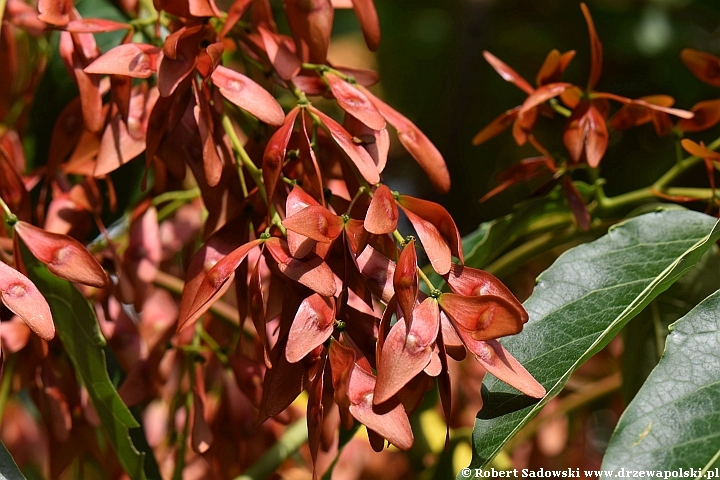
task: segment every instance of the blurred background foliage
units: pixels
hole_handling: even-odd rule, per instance
[[[509,130],[477,147],[471,144],[474,135],[502,112],[520,104],[527,95],[502,79],[481,56],[484,49],[493,53],[533,84],[537,72],[550,49],[578,51],[562,79],[580,85],[586,84],[590,59],[588,34],[577,0],[376,0],[383,38],[376,54],[367,51],[353,10],[337,10],[330,59],[334,64],[378,69],[382,81],[373,89],[422,128],[447,159],[453,184],[449,195],[435,194],[423,172],[395,141],[384,179],[393,189],[436,201],[448,208],[463,235],[472,232],[482,222],[510,213],[513,205],[532,194],[538,183],[528,182],[513,187],[481,204],[478,200],[494,186],[496,173],[521,159],[539,154],[531,146],[516,147]],[[714,0],[586,0],[604,48],[603,74],[596,89],[632,98],[661,93],[675,97],[677,107],[687,109],[700,100],[720,98],[720,90],[696,80],[679,60],[679,52],[685,47],[720,54],[720,3]],[[675,161],[676,152],[672,137],[658,138],[650,125],[611,134],[610,146],[601,166],[601,175],[607,179],[606,194],[613,195],[649,185]],[[31,166],[45,163],[50,143],[37,140],[48,137],[63,106],[78,93],[57,56],[52,55],[37,92],[37,98],[53,98],[55,102],[33,102],[29,117],[30,130],[24,140]],[[560,140],[564,119],[557,116],[553,119],[541,118],[535,130],[536,137],[557,156],[568,155]],[[140,195],[137,179],[143,166],[134,162],[112,175],[128,188],[119,189],[121,208]],[[107,0],[82,0],[75,4],[83,16],[96,16],[124,21],[123,15]],[[121,41],[117,32],[98,35],[98,44],[104,52]],[[280,0],[271,0],[280,29],[287,31]],[[708,142],[717,137],[720,126],[692,138]],[[223,11],[230,7],[231,0],[217,0]],[[56,49],[56,35],[52,35],[50,50]],[[698,170],[698,181],[703,183],[704,171]]]
[[[527,197],[538,185],[531,182],[513,187],[482,204],[477,201],[496,184],[493,176],[500,170],[526,157],[538,155],[532,147],[517,147],[508,131],[478,147],[471,145],[472,137],[500,113],[521,103],[527,95],[501,78],[481,56],[486,49],[510,65],[531,83],[549,50],[578,51],[562,79],[581,85],[586,84],[590,59],[588,33],[577,0],[380,0],[376,2],[384,38],[375,58],[366,56],[353,11],[338,11],[334,33],[342,46],[334,51],[337,64],[358,60],[377,67],[382,79],[379,87],[387,100],[410,118],[430,137],[447,159],[453,184],[449,195],[435,195],[421,171],[409,157],[389,162],[386,177],[392,188],[442,202],[449,210],[464,235],[474,230],[480,223],[509,213],[515,203]],[[720,54],[720,3],[714,0],[587,0],[604,50],[603,74],[596,89],[633,98],[660,93],[674,96],[678,108],[688,109],[697,101],[720,97],[720,91],[695,79],[679,60],[679,52],[685,47]],[[676,160],[672,137],[658,138],[650,124],[629,131],[612,133],[610,146],[601,166],[601,175],[607,179],[606,190],[609,196],[649,185]],[[554,154],[566,155],[560,133],[565,119],[540,119],[536,135]],[[692,138],[711,141],[720,131],[717,127]],[[349,57],[353,42],[358,53],[354,60]],[[395,153],[402,157],[402,148]]]

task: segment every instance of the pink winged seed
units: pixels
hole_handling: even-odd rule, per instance
[[[218,66],[211,76],[213,82],[219,89],[221,94],[232,103],[247,111],[262,121],[273,126],[282,126],[285,120],[285,115],[281,107],[269,92],[248,77],[223,66]]]
[[[95,258],[85,247],[76,240],[68,236],[49,232],[22,221],[15,224],[15,231],[36,258],[47,265],[49,270],[54,274],[69,281],[76,282],[100,288],[107,286],[108,282],[107,275]]]
[[[55,329],[48,303],[32,281],[16,270],[0,261],[0,298],[7,308],[20,317],[38,336],[47,341],[51,340],[55,335]]]

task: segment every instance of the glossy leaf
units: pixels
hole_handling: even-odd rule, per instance
[[[511,68],[499,59],[487,51],[483,51],[483,55],[485,59],[505,81],[512,83],[529,95],[533,93],[534,90],[527,81]]]
[[[144,464],[145,453],[138,452],[130,437],[129,430],[140,426],[122,401],[108,375],[104,350],[106,343],[99,329],[95,313],[90,304],[71,283],[53,276],[36,260],[28,252],[23,252],[23,257],[30,276],[47,299],[54,316],[59,337],[72,363],[78,379],[84,385],[111,444],[123,468],[131,478],[145,479]]]
[[[689,70],[699,79],[704,82],[716,87],[720,87],[720,58],[708,53],[686,48],[680,52],[680,58]]]
[[[269,125],[282,126],[285,120],[285,115],[282,109],[275,99],[268,91],[246,76],[222,66],[218,66],[212,74],[213,83],[219,88],[221,94],[232,103],[242,108]]]
[[[670,334],[666,340],[664,353],[659,363],[623,414],[605,453],[602,469],[617,471],[621,468],[639,470],[713,469],[719,465],[720,435],[715,427],[720,412],[714,401],[720,393],[720,372],[715,367],[720,345],[720,292],[715,292],[670,327]]]
[[[717,246],[708,250],[705,254],[687,273],[660,295],[631,321],[623,330],[622,382],[621,391],[626,404],[630,403],[661,359],[670,325],[686,315],[703,300],[720,289],[720,258]]]
[[[548,199],[531,199],[519,204],[513,213],[482,224],[476,231],[463,237],[463,249],[466,253],[465,258],[465,264],[477,268],[485,268],[511,245],[524,235],[526,231],[532,230],[533,226],[542,224],[546,222],[553,224],[565,224],[569,222],[569,214],[562,193],[557,191],[550,194]]]
[[[502,344],[547,390],[547,395],[538,404],[493,378],[485,378],[484,408],[478,414],[473,435],[473,453],[472,468],[479,468],[488,464],[514,434],[534,416],[548,400],[558,394],[574,370],[608,343],[634,315],[690,268],[720,236],[720,228],[712,217],[689,211],[666,211],[639,216],[619,225],[597,241],[574,248],[564,254],[539,277],[535,291],[524,305],[530,316],[522,335],[503,340]],[[640,263],[633,261],[641,251],[644,261]],[[546,355],[549,350],[555,352],[551,359]]]
[[[2,476],[3,480],[26,480],[26,478],[19,469],[11,455],[2,442],[0,442],[0,476]]]

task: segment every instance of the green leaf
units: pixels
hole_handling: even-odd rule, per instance
[[[11,455],[2,442],[0,440],[0,480],[26,480],[26,477],[21,472]]]
[[[654,300],[628,324],[623,333],[624,352],[622,359],[622,392],[627,404],[632,400],[660,359],[664,348],[669,326],[682,317],[705,298],[720,288],[720,258],[718,254],[718,248],[714,246],[684,275],[674,284]]]
[[[633,316],[695,264],[720,236],[720,227],[712,217],[689,211],[662,211],[637,217],[615,226],[604,236],[596,241],[576,247],[564,253],[540,278],[533,294],[524,305],[531,318],[521,334],[505,339],[502,343],[548,391],[547,395],[540,402],[525,396],[488,374],[483,387],[484,407],[477,416],[473,433],[473,457],[470,468],[484,467],[523,426],[535,415],[548,400],[559,393],[574,370],[608,343]]]
[[[573,220],[563,196],[557,194],[559,190],[546,198],[529,200],[518,205],[515,212],[491,221],[482,223],[476,231],[463,238],[463,247],[465,254],[465,264],[474,268],[484,268],[497,258],[518,240],[529,234],[535,234],[571,225]]]
[[[720,467],[720,389],[720,290],[707,298],[671,327],[663,357],[623,414],[606,451],[602,469],[662,470],[695,469],[694,478],[700,477],[699,470]]]
[[[93,308],[71,282],[53,276],[43,264],[36,260],[23,245],[22,252],[29,276],[47,300],[51,310],[57,333],[74,367],[76,374],[87,389],[90,397],[105,430],[123,468],[134,479],[145,479],[144,464],[144,453],[140,453],[133,444],[128,429],[140,426],[119,396],[108,375],[105,354],[103,349],[106,343],[100,331]]]

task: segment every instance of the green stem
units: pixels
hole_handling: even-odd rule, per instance
[[[644,188],[613,197],[598,196],[598,205],[592,213],[602,217],[611,216],[632,207],[657,198],[653,193],[653,190],[671,195],[684,196],[691,196],[700,199],[712,198],[712,192],[708,189],[667,188],[670,184],[691,168],[702,161],[702,157],[690,156],[680,160],[649,187]],[[706,147],[711,150],[717,150],[720,146],[720,137]]]
[[[587,232],[580,230],[574,225],[559,231],[548,232],[533,239],[528,241],[504,255],[500,257],[485,268],[487,272],[499,277],[506,276],[531,259],[551,249],[565,244],[579,237],[587,235],[595,237],[604,233],[615,222],[607,221],[594,224]]]
[[[305,418],[297,421],[288,427],[278,441],[264,453],[260,459],[246,470],[243,474],[233,480],[260,480],[264,479],[273,473],[281,463],[294,453],[307,441],[308,437]]]
[[[187,442],[189,433],[190,419],[190,411],[192,406],[193,398],[192,393],[188,392],[186,395],[185,404],[185,412],[186,416],[185,420],[185,424],[178,440],[178,450],[176,456],[175,468],[173,473],[172,480],[182,480],[182,476],[185,464],[185,457],[187,449]],[[192,372],[192,365],[190,369]]]
[[[572,115],[572,111],[560,105],[560,104],[557,99],[558,98],[554,98],[549,100],[549,103],[551,107],[554,111],[567,118],[568,118]]]
[[[428,287],[430,293],[436,292],[437,290],[423,270],[421,268],[417,267],[418,276],[421,278]]]
[[[8,224],[9,225],[14,225],[18,220],[16,216],[12,213],[8,206],[2,198],[0,196],[0,206],[2,209],[6,218],[5,220]],[[1,3],[2,0],[0,0]]]
[[[234,128],[230,119],[227,115],[223,115],[222,124],[229,138],[234,151],[238,154],[243,166],[247,170],[257,187],[263,199],[267,205],[268,201],[267,196],[262,177],[262,170],[260,169],[254,164],[245,150]]]
[[[226,366],[228,365],[228,359],[227,355],[223,352],[221,347],[209,333],[202,327],[199,331],[200,336],[207,344],[223,365]]]
[[[193,188],[188,190],[184,190],[170,191],[160,194],[153,198],[152,203],[156,207],[163,203],[178,200],[191,200],[200,196],[200,188]]]
[[[352,209],[359,198],[368,191],[367,187],[363,186],[361,186],[351,201],[345,213],[349,216]],[[372,194],[373,193],[369,192],[370,197],[372,198]]]

